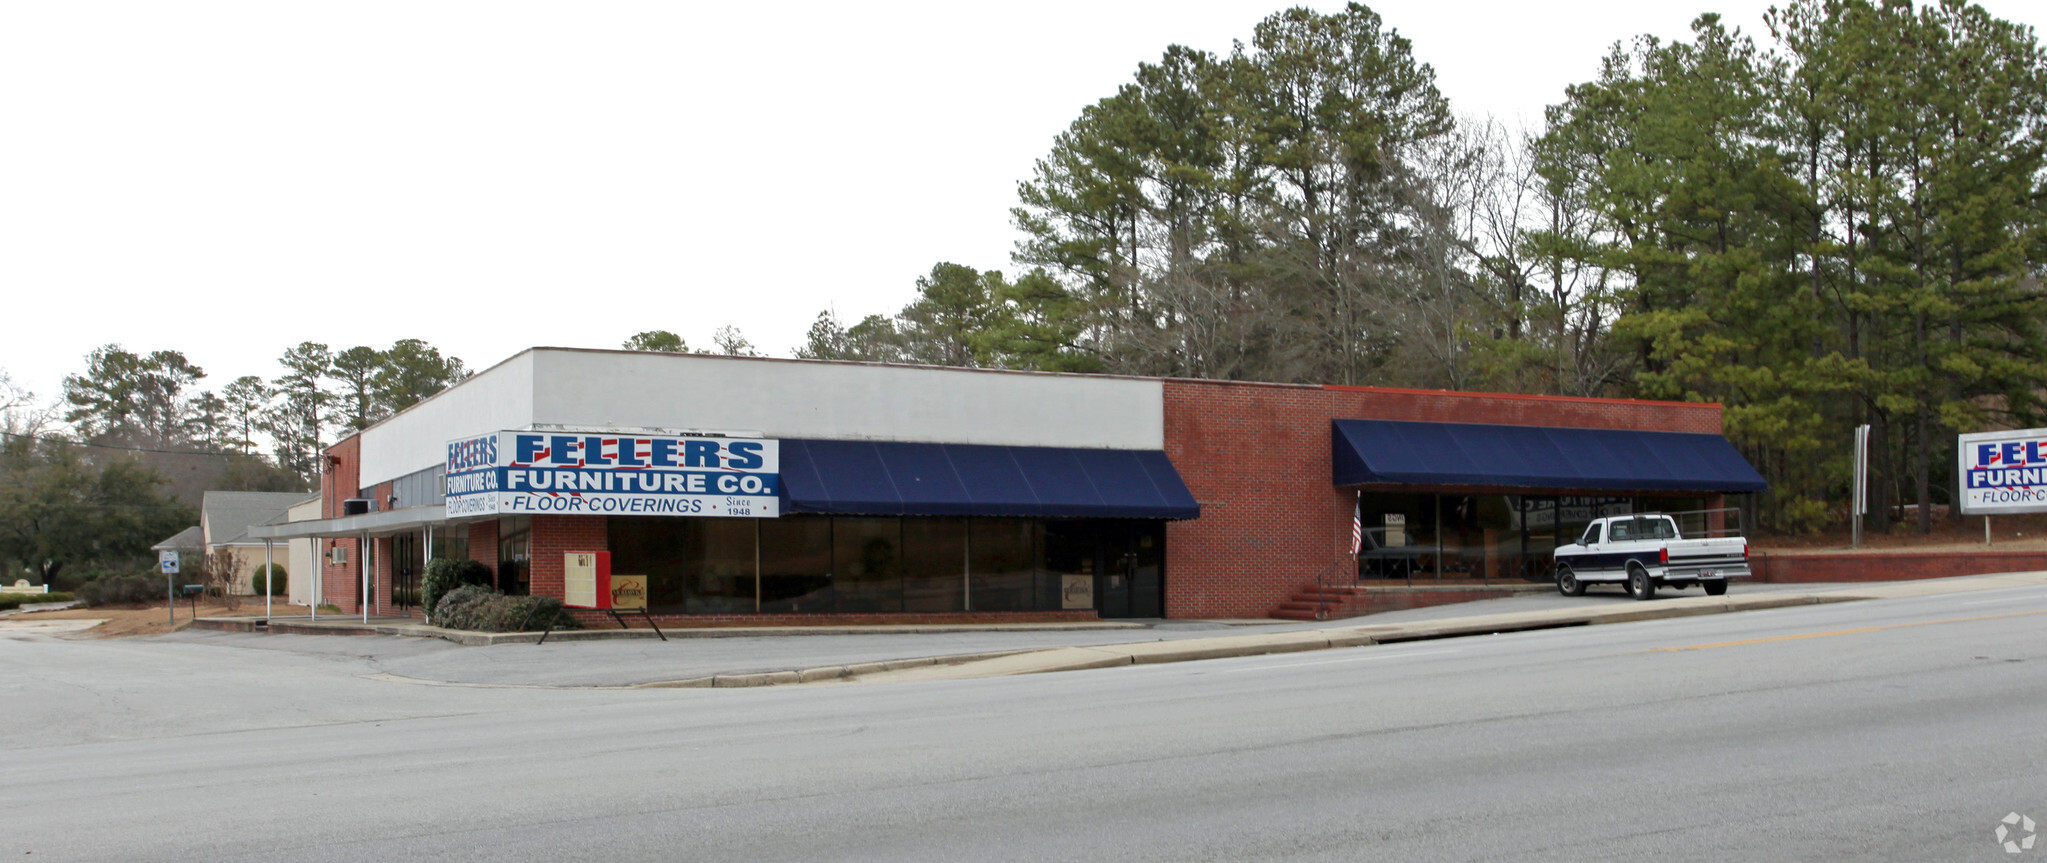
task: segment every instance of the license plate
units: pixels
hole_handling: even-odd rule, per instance
[[[1700,571],[1700,577],[1709,578],[1717,577],[1718,575],[1717,571],[1707,570]]]

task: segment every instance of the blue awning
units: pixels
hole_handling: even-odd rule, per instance
[[[1198,518],[1199,507],[1164,452],[1008,446],[784,439],[779,446],[783,512],[876,515],[942,515],[1020,517],[1178,519]]]
[[[1592,490],[1747,492],[1764,490],[1766,482],[1722,435],[1623,430],[1340,419],[1333,421],[1333,477],[1335,485],[1386,484]]]

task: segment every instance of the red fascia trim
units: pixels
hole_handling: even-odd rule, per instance
[[[1410,395],[1448,396],[1552,402],[1641,405],[1710,409],[1718,410],[1722,408],[1722,402],[1692,402],[1564,396],[1445,390],[1431,390],[1342,385],[1323,385],[1324,389],[1332,391]]]

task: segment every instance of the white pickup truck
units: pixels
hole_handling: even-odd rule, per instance
[[[1568,596],[1581,596],[1589,583],[1623,583],[1631,596],[1640,601],[1652,598],[1659,586],[1679,589],[1700,585],[1708,595],[1724,595],[1732,578],[1750,576],[1747,541],[1741,537],[1683,539],[1674,518],[1668,515],[1652,513],[1607,517],[1593,521],[1578,542],[1558,547],[1554,552],[1556,580],[1559,591]]]

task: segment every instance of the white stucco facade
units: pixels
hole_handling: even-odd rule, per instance
[[[534,347],[362,433],[361,482],[364,487],[435,466],[449,440],[496,430],[551,429],[622,429],[794,439],[871,440],[1139,450],[1158,450],[1164,446],[1164,387],[1157,379]]]
[[[316,540],[309,538],[287,540],[286,584],[290,605],[311,605],[314,597],[314,584],[316,572],[314,561],[314,547]],[[293,522],[313,520],[321,517],[322,500],[318,497],[313,497],[288,509],[287,520]]]
[[[361,481],[365,487],[433,466],[446,441],[488,430],[529,428],[532,421],[535,350],[524,351],[365,430],[361,436]]]

